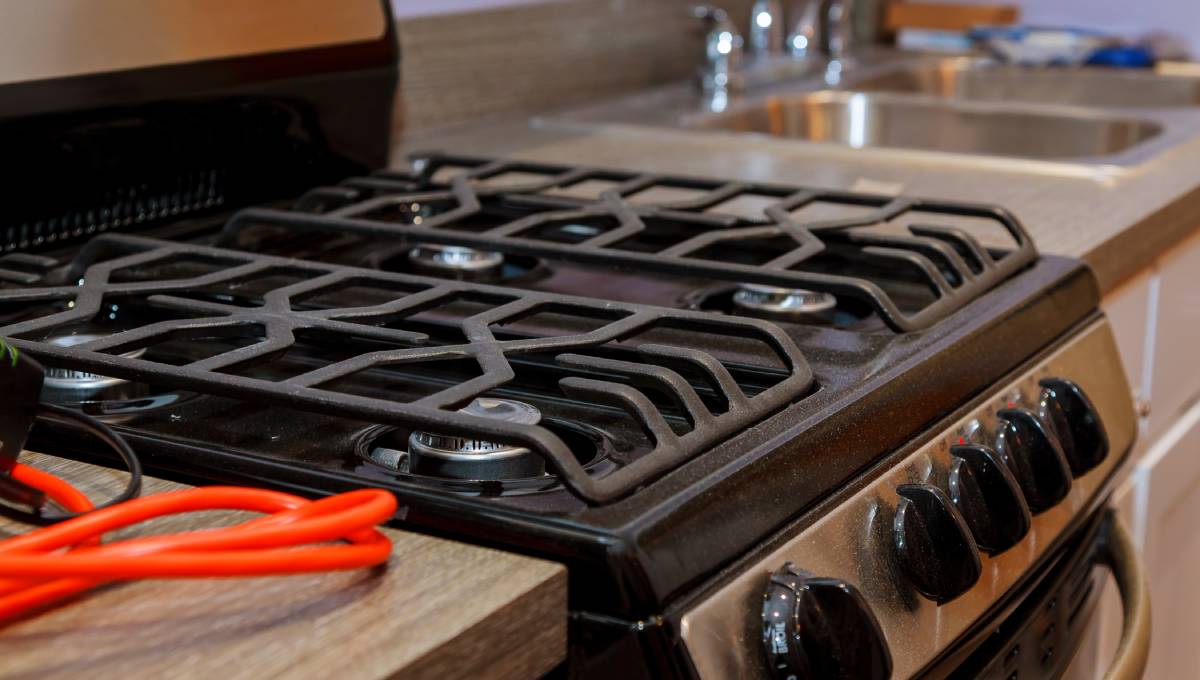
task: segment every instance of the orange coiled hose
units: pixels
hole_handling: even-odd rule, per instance
[[[0,542],[0,622],[110,581],[144,578],[186,578],[275,575],[362,568],[385,563],[391,551],[391,541],[375,527],[396,513],[396,500],[390,492],[376,489],[358,490],[313,501],[285,493],[242,487],[205,487],[151,495],[90,512],[93,506],[88,498],[65,481],[19,462],[10,473],[14,479],[41,490],[68,510],[87,514]],[[156,535],[101,545],[102,534],[160,516],[201,510],[242,510],[272,514],[234,526],[172,535]],[[343,545],[300,546],[343,540]]]

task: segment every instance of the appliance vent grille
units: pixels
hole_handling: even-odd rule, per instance
[[[212,169],[185,173],[152,183],[124,186],[108,192],[93,204],[68,210],[52,216],[5,225],[0,233],[0,252],[34,249],[123,227],[153,223],[167,218],[178,219],[221,206],[226,203],[224,170]]]

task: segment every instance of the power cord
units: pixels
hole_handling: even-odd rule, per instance
[[[0,622],[35,611],[62,599],[112,581],[152,578],[193,578],[278,575],[356,569],[381,565],[390,557],[392,542],[376,527],[394,516],[397,501],[391,493],[378,489],[361,489],[313,501],[286,493],[252,488],[215,486],[160,493],[93,509],[87,497],[61,478],[17,462],[10,473],[17,481],[37,489],[75,514],[72,518],[0,542]],[[230,527],[166,535],[154,535],[101,545],[101,535],[157,517],[203,510],[241,510],[271,514]],[[344,545],[312,545],[340,540]]]
[[[138,497],[141,491],[143,473],[139,459],[125,439],[103,422],[85,413],[52,404],[40,403],[37,409],[37,419],[82,430],[103,442],[122,459],[130,475],[127,485],[121,493],[96,509],[109,507]],[[81,512],[61,512],[47,513],[44,505],[36,495],[24,499],[35,509],[31,511],[19,509],[8,503],[0,507],[0,513],[26,523],[38,525],[49,525],[79,516]]]
[[[0,623],[108,582],[147,578],[193,578],[278,575],[364,568],[384,564],[391,554],[391,540],[376,527],[392,518],[397,507],[394,495],[381,489],[361,489],[313,501],[293,495],[256,488],[213,486],[141,496],[142,470],[138,457],[123,437],[103,422],[80,411],[38,402],[45,372],[40,364],[0,337],[0,392],[7,400],[0,415],[0,513],[35,525],[49,525],[0,542]],[[131,476],[120,495],[98,507],[67,481],[17,461],[35,419],[84,431],[108,445],[124,462]],[[103,534],[154,518],[203,510],[229,510],[268,513],[264,516],[232,527],[128,539],[103,545]],[[61,510],[47,513],[50,502]]]

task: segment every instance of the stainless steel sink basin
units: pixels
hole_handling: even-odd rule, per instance
[[[940,103],[840,91],[821,91],[813,93],[783,94],[765,97],[721,113],[704,114],[687,118],[682,126],[689,129],[760,133],[801,140],[838,143],[856,148],[871,147],[901,148],[1036,159],[1068,159],[1111,156],[1158,135],[1162,129],[1156,122],[1108,115],[1061,115],[1043,112],[1035,113],[976,106],[951,106]]]
[[[858,91],[929,95],[985,102],[1022,102],[1108,108],[1168,108],[1200,106],[1200,78],[1180,75],[1164,75],[1138,70],[1051,67],[1043,68],[1001,65],[978,59],[956,58],[918,64],[862,79],[848,81],[844,87]]]
[[[897,149],[912,153],[935,152],[957,154],[967,162],[984,164],[1012,158],[1064,165],[1105,167],[1105,173],[1140,165],[1200,136],[1200,67],[1174,68],[1168,72],[1112,70],[1093,68],[1034,68],[1003,65],[978,57],[949,58],[891,52],[861,54],[831,78],[832,70],[786,71],[771,69],[747,79],[744,87],[721,98],[703,96],[688,82],[572,110],[537,122],[541,125],[664,127],[699,132],[741,132],[801,142],[820,142],[862,149]]]

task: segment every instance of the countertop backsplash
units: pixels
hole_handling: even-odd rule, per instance
[[[698,67],[702,56],[702,25],[687,11],[693,0],[570,0],[504,6],[480,11],[399,18],[397,23],[401,52],[401,80],[396,109],[396,139],[408,136],[421,129],[506,113],[531,113],[611,96],[688,77]],[[749,21],[752,0],[727,0],[718,3],[744,31]]]

